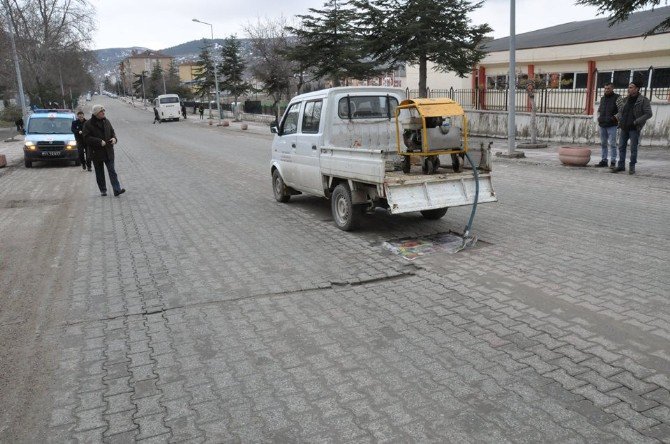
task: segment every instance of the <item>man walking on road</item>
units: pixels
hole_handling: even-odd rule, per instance
[[[616,134],[617,132],[617,123],[616,116],[618,112],[617,101],[620,96],[613,92],[613,83],[606,83],[604,86],[604,94],[601,99],[598,111],[598,123],[600,128],[601,150],[601,161],[595,167],[606,167],[608,164],[608,146],[610,155],[611,168],[616,168],[617,152]]]
[[[71,126],[71,130],[75,137],[77,144],[79,159],[83,169],[86,170],[91,171],[91,160],[90,151],[86,145],[83,135],[83,128],[86,120],[82,111],[77,112],[77,119],[73,121]]]
[[[649,99],[639,93],[641,82],[635,81],[628,85],[628,96],[625,98],[620,98],[617,104],[619,112],[617,116],[620,131],[619,148],[619,157],[617,167],[611,171],[617,173],[625,170],[626,150],[628,141],[630,138],[630,153],[629,174],[635,174],[635,165],[637,161],[637,154],[640,135],[643,127],[648,119],[653,116]]]
[[[114,166],[114,146],[117,142],[115,132],[111,124],[105,117],[105,108],[101,105],[93,105],[92,116],[85,124],[83,133],[85,142],[91,150],[91,156],[95,170],[97,183],[102,196],[107,196],[107,191],[104,172],[104,166],[106,166],[115,197],[127,191],[121,187]]]

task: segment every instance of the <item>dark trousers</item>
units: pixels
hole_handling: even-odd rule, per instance
[[[638,130],[627,130],[621,129],[620,133],[619,148],[619,156],[618,167],[624,167],[626,158],[626,150],[629,139],[630,141],[630,164],[635,165],[637,161],[638,146],[640,134]]]
[[[95,169],[96,179],[100,192],[106,192],[107,190],[104,172],[104,166],[106,166],[112,188],[116,192],[120,191],[121,187],[114,166],[114,160],[105,160],[103,161],[93,161],[94,169]]]
[[[91,167],[90,150],[86,147],[82,147],[78,145],[77,149],[78,149],[79,160],[82,166],[86,166],[89,170]]]

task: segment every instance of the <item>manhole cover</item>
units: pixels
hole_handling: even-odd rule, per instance
[[[418,238],[407,238],[387,241],[383,243],[384,248],[406,259],[411,261],[423,255],[439,252],[453,254],[463,249],[463,238],[457,234],[451,233],[440,233],[434,235]],[[468,244],[468,247],[475,246],[476,239]]]

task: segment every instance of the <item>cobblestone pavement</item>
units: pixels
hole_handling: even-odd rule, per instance
[[[591,171],[504,162],[495,165],[495,184],[500,203],[480,206],[474,228],[481,240],[477,248],[452,255],[432,253],[411,263],[382,249],[383,240],[463,230],[470,209],[452,209],[441,221],[426,221],[416,214],[392,217],[380,212],[367,218],[358,232],[344,234],[333,226],[327,201],[301,196],[284,205],[273,200],[269,174],[269,137],[175,123],[152,126],[142,113],[111,101],[105,105],[119,135],[117,170],[128,193],[120,198],[98,197],[92,177],[75,193],[86,202],[77,226],[71,280],[52,308],[64,317],[54,320],[39,340],[52,345],[55,362],[41,430],[23,437],[56,442],[194,442],[323,441],[346,442],[409,441],[428,442],[670,442],[670,229],[669,184],[659,178],[595,174]]]

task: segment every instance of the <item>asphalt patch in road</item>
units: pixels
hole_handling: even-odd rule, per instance
[[[9,200],[4,202],[0,201],[0,208],[10,209],[15,208],[37,207],[46,206],[50,206],[59,205],[65,202],[65,201],[57,199],[22,199],[18,200]]]
[[[453,232],[439,233],[421,237],[413,238],[405,238],[390,240],[383,243],[382,246],[389,251],[402,257],[407,260],[412,261],[422,256],[437,253],[441,253],[454,254],[463,250],[463,239],[461,235]],[[487,243],[476,240],[473,245],[469,245],[465,249],[477,248]]]

